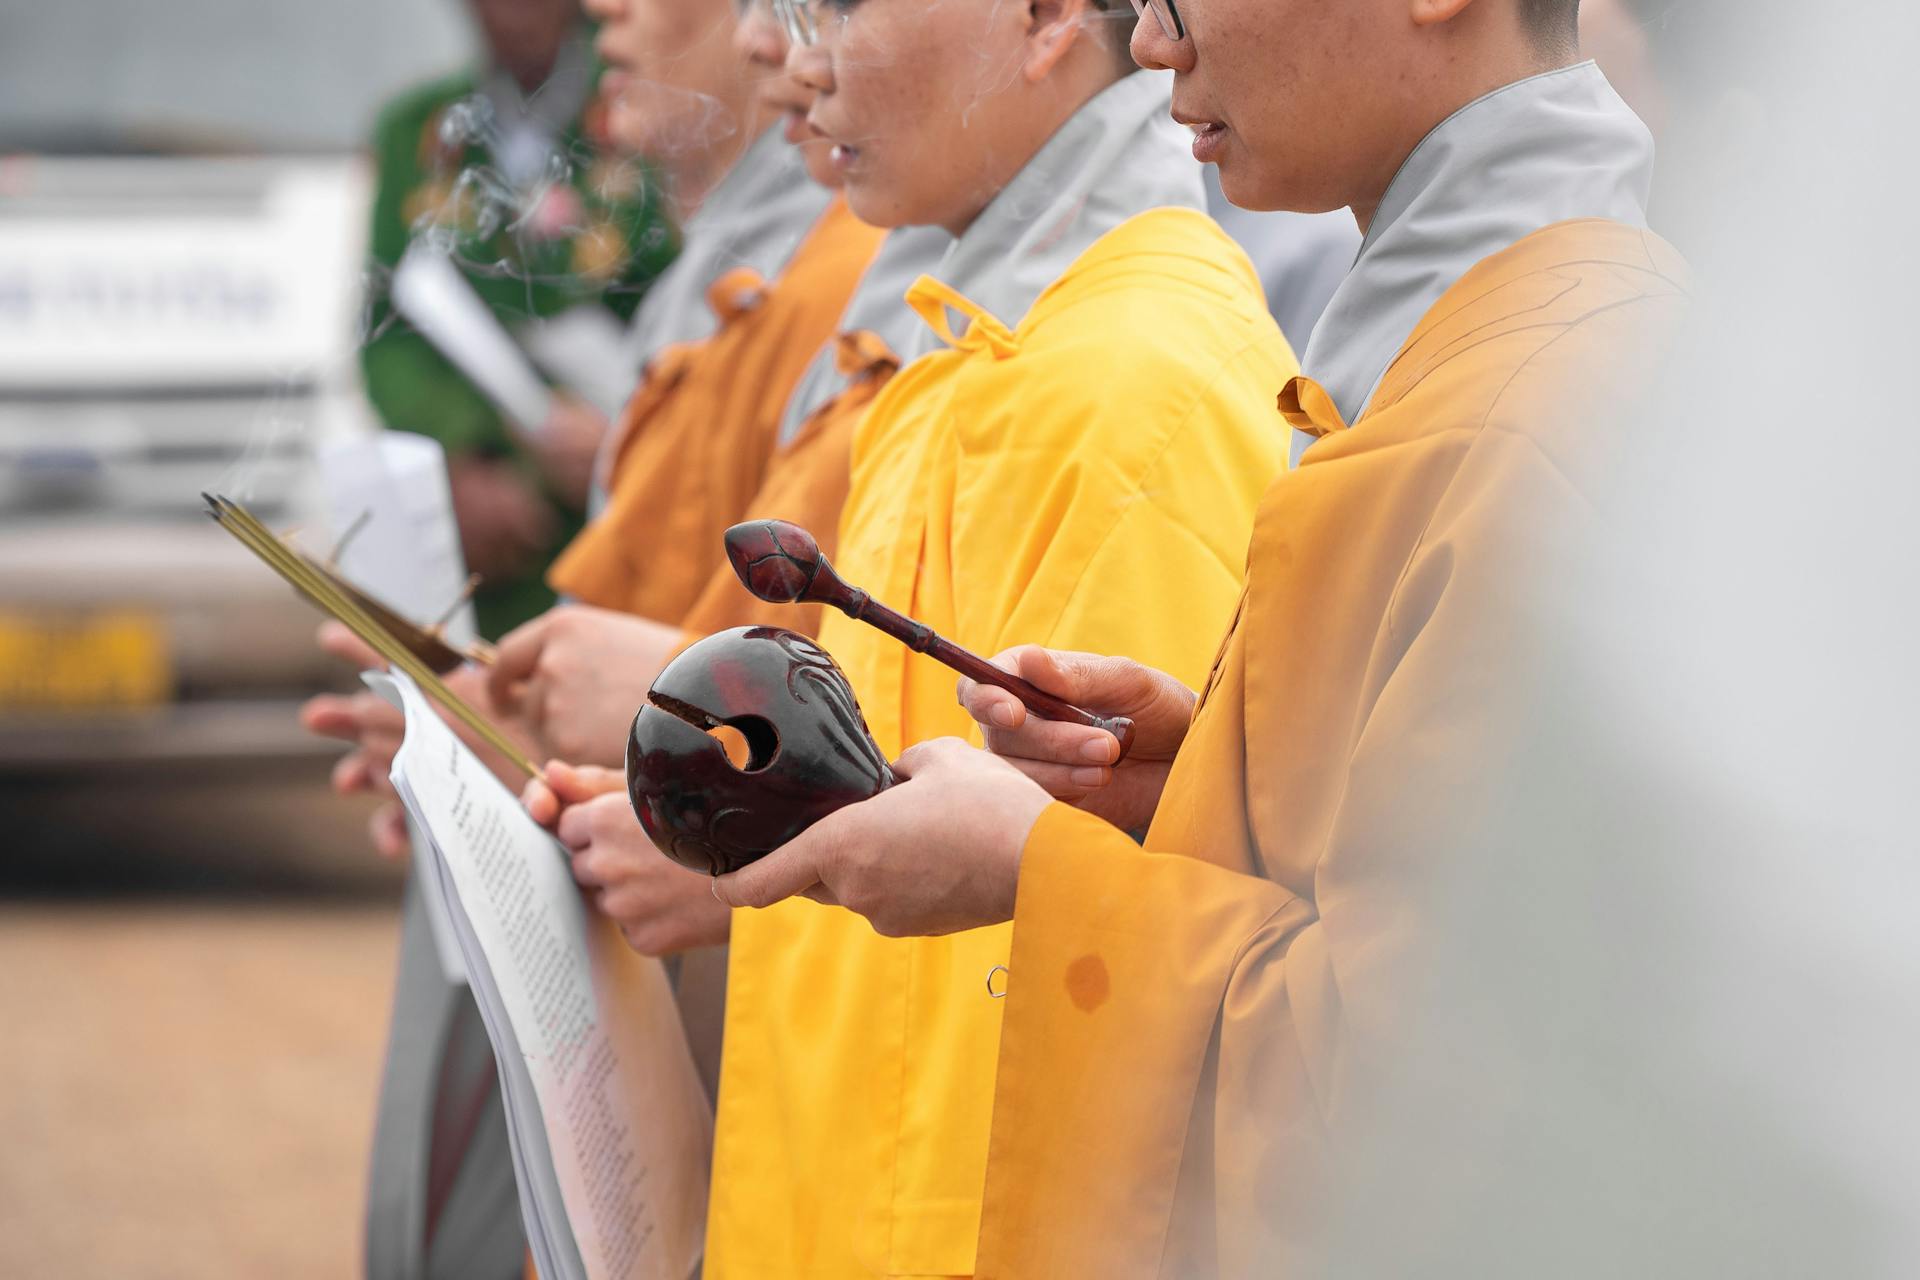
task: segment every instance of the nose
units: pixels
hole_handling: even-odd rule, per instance
[[[807,45],[795,42],[788,45],[785,67],[789,76],[816,94],[830,94],[833,90],[832,60],[825,48],[819,44]]]
[[[779,70],[785,63],[787,39],[783,30],[766,3],[751,3],[743,12],[736,26],[733,38],[733,47],[736,53],[757,65],[772,70]]]
[[[1191,71],[1193,66],[1194,44],[1190,27],[1185,38],[1176,41],[1167,37],[1159,22],[1146,8],[1141,7],[1130,42],[1130,51],[1137,64],[1148,70],[1171,70],[1177,73]]]

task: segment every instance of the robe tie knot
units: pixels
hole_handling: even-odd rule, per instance
[[[1328,392],[1318,383],[1304,376],[1295,376],[1279,394],[1276,405],[1284,419],[1294,428],[1317,438],[1339,431],[1347,430],[1348,426]]]
[[[1020,347],[1019,339],[1006,325],[978,304],[947,285],[930,276],[922,275],[908,291],[905,299],[934,333],[950,346],[963,351],[988,351],[997,359],[1005,359],[1017,353]],[[955,311],[967,317],[968,322],[963,332],[956,337],[951,326],[951,315]]]
[[[707,296],[710,307],[723,326],[732,322],[758,308],[766,297],[767,285],[760,273],[748,267],[738,267],[720,275],[709,288]]]

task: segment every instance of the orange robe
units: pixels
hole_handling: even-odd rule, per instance
[[[1318,385],[1296,378],[1280,399],[1287,419],[1320,438],[1269,491],[1256,518],[1244,598],[1142,848],[1112,826],[1059,803],[1042,814],[1024,851],[1009,964],[977,1273],[995,1280],[1320,1274],[1306,1253],[1343,1105],[1399,1018],[1434,900],[1422,890],[1440,850],[1473,850],[1475,775],[1500,760],[1502,692],[1523,677],[1527,654],[1501,654],[1499,619],[1510,614],[1512,571],[1553,532],[1586,518],[1589,497],[1571,484],[1591,450],[1623,445],[1616,432],[1580,429],[1577,410],[1618,402],[1683,306],[1682,265],[1660,240],[1617,223],[1594,220],[1555,225],[1478,264],[1439,300],[1404,345],[1364,415],[1349,429]]]
[[[794,472],[785,486],[807,488],[816,477],[844,497],[845,463],[817,465],[829,451],[775,447],[781,414],[803,372],[829,339],[885,233],[859,222],[836,197],[771,284],[745,268],[726,273],[709,290],[720,328],[708,339],[667,348],[652,362],[617,427],[623,433],[611,468],[608,506],[571,544],[549,572],[551,586],[583,602],[672,623],[682,622],[702,597],[713,594],[716,573],[731,577],[722,552],[721,533],[744,516],[777,462]],[[718,626],[738,625],[751,619],[729,617]]]

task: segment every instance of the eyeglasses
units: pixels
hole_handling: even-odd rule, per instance
[[[1175,0],[1131,0],[1137,17],[1151,11],[1163,33],[1169,40],[1178,41],[1184,38],[1184,27],[1175,4]]]
[[[814,10],[820,0],[771,0],[773,11],[780,21],[790,41],[795,44],[809,46],[818,43],[820,26]]]

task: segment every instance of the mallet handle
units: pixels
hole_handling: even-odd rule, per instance
[[[931,628],[872,599],[865,591],[848,586],[834,573],[831,586],[821,591],[823,584],[816,580],[814,594],[853,618],[871,625],[916,651],[926,655],[976,682],[997,687],[1015,695],[1031,712],[1047,720],[1077,724],[1106,731],[1117,739],[1120,747],[1114,763],[1124,759],[1132,745],[1135,727],[1129,717],[1098,717],[1046,691],[938,635]],[[823,563],[823,570],[831,574],[831,568]]]

